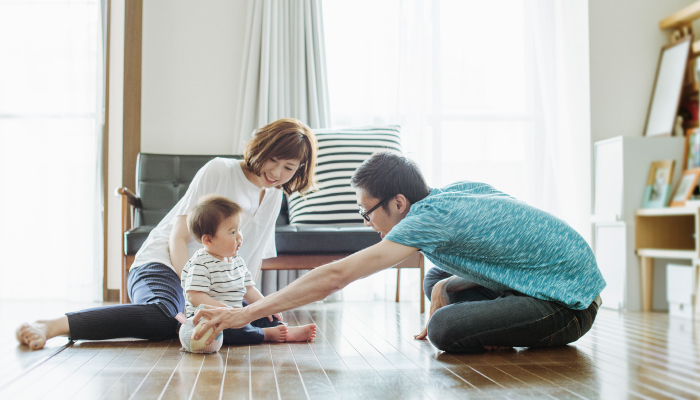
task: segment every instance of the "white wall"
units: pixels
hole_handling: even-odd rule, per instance
[[[642,136],[661,47],[668,43],[669,32],[660,30],[658,24],[660,20],[692,3],[692,0],[589,0],[591,116],[591,138],[592,142],[620,135],[627,136]]]
[[[214,154],[231,154],[233,150],[234,119],[236,110],[246,24],[247,0],[209,0],[205,2],[178,0],[150,0],[143,3],[142,103],[141,151],[159,153]]]
[[[205,2],[178,0],[148,0],[143,3],[142,98],[141,152],[161,153],[210,154],[231,154],[233,147],[233,131],[244,42],[247,6],[247,0],[209,0]],[[124,0],[112,0],[110,93],[109,188],[113,189],[121,186],[122,135],[123,125]],[[121,284],[121,199],[116,196],[109,196],[108,289],[119,289]]]

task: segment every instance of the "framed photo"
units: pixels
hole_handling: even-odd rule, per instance
[[[696,128],[694,129],[690,129],[686,131],[686,136],[684,156],[684,160],[683,171],[690,169],[696,168],[700,167],[700,129]]]
[[[687,169],[683,174],[673,194],[670,205],[673,207],[680,207],[684,206],[686,201],[689,200],[700,178],[700,168],[695,168],[691,169]]]
[[[656,161],[651,164],[645,191],[642,208],[655,208],[666,207],[670,196],[675,160],[669,160],[665,161]]]
[[[663,47],[661,52],[644,130],[644,136],[672,136],[680,101],[691,44],[691,35]]]

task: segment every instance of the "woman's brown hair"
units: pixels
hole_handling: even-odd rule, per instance
[[[259,176],[264,163],[274,157],[284,160],[300,160],[300,165],[291,179],[280,187],[288,194],[298,191],[303,193],[308,191],[313,185],[314,170],[317,160],[317,141],[311,129],[300,121],[291,117],[275,121],[261,128],[257,129],[251,141],[246,144],[244,159],[247,167]]]

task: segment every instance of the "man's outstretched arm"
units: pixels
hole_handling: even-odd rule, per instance
[[[341,289],[354,281],[368,276],[397,264],[407,258],[419,249],[385,240],[377,244],[343,259],[314,269],[280,291],[268,296],[261,300],[241,309],[233,309],[209,308],[198,311],[194,319],[195,325],[202,316],[209,320],[199,332],[207,332],[210,327],[214,327],[213,339],[225,328],[239,328],[257,319],[291,309],[323,299],[334,292]]]

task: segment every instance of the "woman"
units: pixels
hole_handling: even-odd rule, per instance
[[[126,337],[159,340],[176,337],[179,324],[173,317],[184,308],[185,301],[179,277],[187,260],[202,246],[193,239],[187,229],[186,214],[202,196],[214,193],[226,197],[240,205],[245,210],[241,229],[246,241],[239,252],[254,276],[257,272],[263,258],[275,257],[274,226],[280,209],[283,193],[304,192],[310,188],[316,161],[316,138],[308,127],[296,119],[281,119],[258,129],[253,139],[247,144],[243,161],[219,158],[213,159],[198,171],[184,196],[151,233],[137,254],[128,277],[127,288],[132,304],[99,307],[66,314],[58,318],[22,324],[16,331],[19,342],[33,349],[43,348],[47,339],[65,334],[73,340],[99,340]]]

